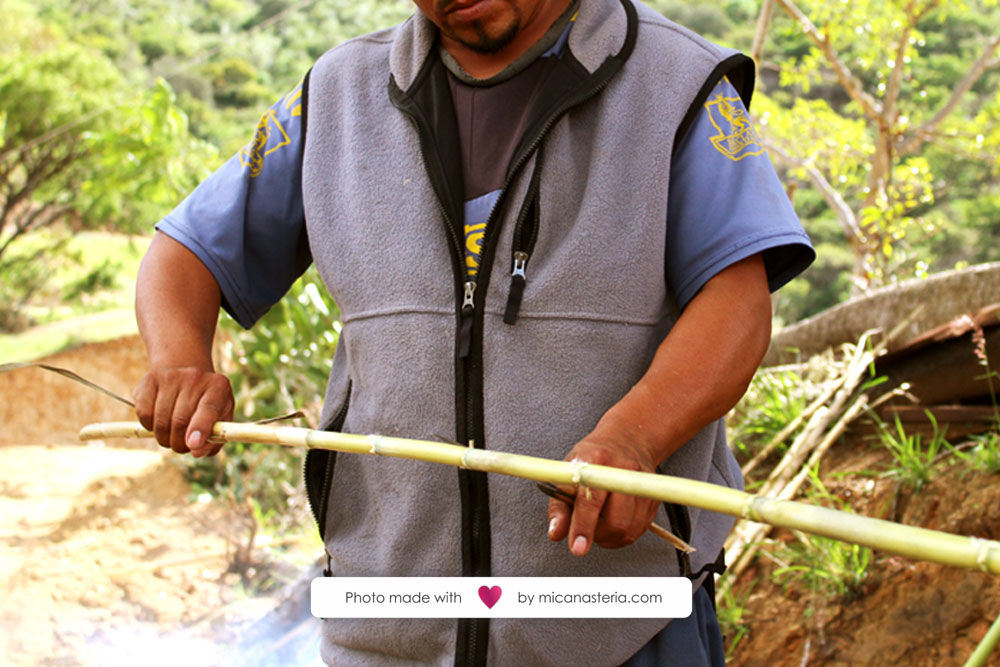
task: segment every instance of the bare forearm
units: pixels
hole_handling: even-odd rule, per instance
[[[770,334],[770,301],[764,265],[759,255],[731,265],[712,278],[691,302],[659,348],[649,369],[632,390],[603,416],[594,430],[574,446],[566,458],[650,473],[706,425],[725,414],[742,396],[766,350]],[[650,525],[660,503],[647,499],[580,488],[572,510],[557,499],[549,502],[549,537],[556,542],[569,536],[571,553],[585,555],[593,542],[612,549],[629,545],[637,539]]]
[[[211,355],[212,345],[221,299],[220,289],[213,276],[197,257],[182,245],[162,233],[157,233],[141,265],[136,290],[136,310],[140,331],[148,350],[150,369],[134,391],[137,417],[145,427],[154,431],[159,444],[180,453],[191,451],[195,456],[214,455],[222,445],[208,440],[213,423],[232,418],[234,403],[232,391],[227,378],[214,372]]]
[[[161,233],[157,233],[141,265],[136,290],[136,315],[141,335],[146,344],[152,370],[171,368],[190,367],[212,370],[211,349],[221,301],[221,293],[213,276],[197,257],[183,245]]]
[[[660,346],[648,371],[629,393],[604,416],[595,432],[607,429],[626,433],[647,448],[656,463],[662,462],[706,425],[726,414],[743,395],[766,350],[769,341],[771,311],[765,269],[759,256],[754,256],[731,266],[709,281],[688,306],[668,336]]]

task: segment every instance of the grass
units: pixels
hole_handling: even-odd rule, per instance
[[[868,578],[868,569],[872,559],[872,550],[858,545],[792,530],[797,540],[783,548],[778,555],[785,564],[773,572],[773,576],[786,582],[799,581],[812,593],[821,600],[843,599],[852,600],[861,595],[863,587]],[[809,476],[813,486],[808,498],[811,503],[819,505],[834,505],[837,509],[849,511],[851,506],[830,493],[820,480],[818,470],[812,469]]]
[[[824,537],[808,535],[799,531],[793,531],[797,540],[781,550],[778,557],[786,563],[773,573],[775,577],[786,580],[800,580],[808,590],[824,599],[854,599],[859,596],[868,577],[872,554],[871,548]],[[818,470],[814,468],[810,470],[811,491],[807,494],[810,504],[833,506],[838,510],[851,511],[849,504],[832,495],[825,487],[819,477]]]
[[[745,396],[735,410],[729,437],[733,450],[746,459],[752,458],[756,451],[795,418],[806,406],[808,389],[806,382],[799,374],[789,370],[764,370],[757,371]]]
[[[753,591],[757,580],[753,580],[746,588],[742,594],[737,594],[732,586],[723,585],[721,578],[717,585],[722,594],[722,598],[718,603],[717,614],[721,632],[726,641],[726,659],[728,660],[732,658],[741,639],[746,635],[750,628],[750,623],[746,610],[747,601]]]
[[[784,549],[781,556],[791,564],[775,570],[774,576],[801,580],[807,589],[828,599],[839,598],[851,600],[858,597],[867,578],[872,553],[870,548],[822,537],[799,533],[797,542],[791,544]]]
[[[22,333],[0,335],[0,363],[32,361],[84,343],[99,342],[137,333],[134,311],[129,308],[111,310],[93,314],[73,317],[30,329]]]
[[[86,342],[97,342],[135,333],[136,329],[133,311],[135,277],[149,238],[92,231],[76,233],[69,242],[68,250],[76,259],[60,261],[50,282],[26,313],[38,324],[24,332],[0,335],[0,363],[14,361],[30,361]],[[95,289],[85,294],[88,279]],[[47,241],[47,235],[39,234],[37,242]]]
[[[995,474],[1000,473],[1000,421],[994,431],[970,436],[968,442],[958,447],[948,447],[952,454],[973,469],[986,474]]]
[[[903,486],[907,486],[918,492],[933,478],[933,467],[938,459],[938,454],[944,449],[954,450],[945,439],[945,434],[938,426],[936,419],[930,411],[925,411],[933,427],[933,434],[926,442],[919,433],[907,434],[897,413],[893,429],[878,417],[874,417],[879,430],[880,443],[893,455],[893,463],[884,475],[898,480]]]

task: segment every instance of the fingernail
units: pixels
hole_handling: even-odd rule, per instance
[[[188,438],[188,445],[189,449],[193,450],[200,449],[203,440],[201,432],[196,430],[191,433]]]
[[[549,525],[548,530],[550,536],[554,534],[559,524],[559,520],[558,517],[553,517],[550,521]]]
[[[577,555],[583,555],[587,548],[587,539],[581,535],[576,538],[573,543],[572,551]]]

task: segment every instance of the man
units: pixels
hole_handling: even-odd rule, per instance
[[[264,115],[256,138],[162,222],[140,272],[136,309],[152,367],[135,392],[138,416],[164,446],[199,456],[218,452],[205,438],[215,420],[230,418],[234,404],[227,379],[213,372],[210,350],[219,304],[250,327],[312,261],[341,309],[343,325],[321,420],[323,428],[431,439],[444,435],[471,446],[681,475],[734,487],[742,484],[720,420],[743,393],[767,346],[770,330],[770,293],[807,266],[813,253],[744,114],[754,74],[748,59],[716,47],[631,0],[416,0],[419,11],[401,26],[353,40],[323,55],[301,86]],[[545,499],[523,480],[408,461],[314,452],[306,460],[307,491],[326,546],[330,575],[350,576],[693,576],[697,591],[690,619],[546,620],[340,620],[324,623],[323,658],[347,664],[701,664],[722,661],[721,642],[705,582],[732,522],[725,516],[597,490],[579,488],[574,507]],[[698,552],[688,561],[644,531],[655,518],[689,535]]]

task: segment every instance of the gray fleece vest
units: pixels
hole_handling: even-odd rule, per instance
[[[312,256],[341,312],[343,327],[329,382],[322,421],[323,428],[434,440],[444,438],[487,448],[560,460],[638,380],[679,313],[665,283],[663,266],[670,164],[675,142],[718,80],[727,74],[748,101],[753,72],[746,57],[721,49],[631,0],[583,0],[562,65],[516,154],[505,190],[489,224],[478,283],[470,294],[461,257],[461,178],[454,118],[432,25],[419,13],[400,26],[350,41],[323,55],[309,75],[303,178],[305,211]],[[649,534],[623,550],[594,549],[583,559],[547,539],[547,499],[530,481],[405,460],[313,451],[306,462],[307,488],[335,576],[679,576],[679,559],[669,544]],[[667,620],[625,619],[365,620],[327,620],[320,650],[325,661],[341,664],[619,665],[661,630]],[[720,420],[707,426],[660,467],[662,472],[735,487],[743,485]],[[731,526],[730,517],[690,509],[694,571],[715,559]],[[661,507],[657,522],[671,523]]]

